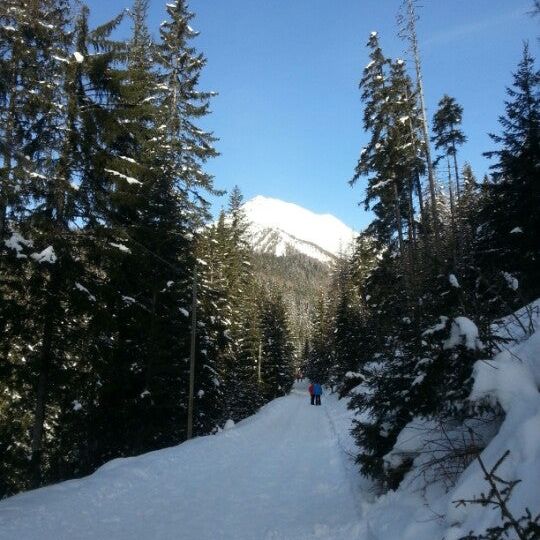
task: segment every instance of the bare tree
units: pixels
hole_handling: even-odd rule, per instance
[[[431,203],[431,209],[434,233],[437,245],[439,240],[439,225],[436,194],[436,182],[429,141],[429,130],[425,102],[421,61],[418,41],[416,29],[416,22],[418,19],[416,12],[416,0],[404,0],[398,18],[398,24],[400,28],[399,36],[409,42],[409,48],[414,60],[419,107],[421,112],[422,128],[424,140],[424,152],[426,160],[428,178]]]
[[[489,506],[500,510],[502,525],[488,529],[486,535],[475,536],[472,532],[459,540],[488,540],[508,537],[507,531],[512,530],[520,540],[534,540],[540,532],[540,514],[534,518],[528,508],[522,517],[516,518],[511,512],[508,504],[515,486],[522,480],[505,480],[496,472],[511,452],[507,450],[489,471],[480,456],[476,457],[490,489],[487,494],[483,493],[472,499],[461,499],[453,502],[457,507],[469,504],[478,504],[482,506]]]

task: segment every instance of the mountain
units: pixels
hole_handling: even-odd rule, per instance
[[[250,230],[251,243],[255,251],[261,253],[272,254],[278,257],[293,253],[298,253],[326,264],[330,263],[337,258],[340,254],[348,251],[355,236],[355,232],[338,219],[330,214],[317,214],[300,206],[269,197],[257,196],[243,205],[244,212],[251,225]]]
[[[298,351],[300,351],[309,335],[314,306],[321,289],[326,289],[329,283],[332,264],[341,254],[349,250],[355,235],[354,231],[330,214],[317,214],[298,205],[263,196],[257,196],[244,204],[243,209],[250,226],[248,230],[248,238],[254,250],[253,267],[258,281],[265,287],[281,291],[288,306],[290,326]]]

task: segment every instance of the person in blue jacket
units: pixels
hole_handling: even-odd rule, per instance
[[[315,405],[321,405],[322,386],[318,383],[316,383],[315,382],[314,387]]]

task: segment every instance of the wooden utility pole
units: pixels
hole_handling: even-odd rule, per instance
[[[197,266],[195,263],[193,272],[192,295],[191,331],[190,363],[189,389],[188,406],[187,433],[186,439],[188,440],[192,438],[193,430],[193,416],[194,394],[195,364],[196,340],[197,310]]]
[[[262,352],[262,344],[260,341],[258,351],[258,364],[257,368],[258,374],[258,383],[261,383],[262,379],[261,374]]]

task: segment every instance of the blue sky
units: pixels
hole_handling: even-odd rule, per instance
[[[318,0],[191,0],[190,7],[197,15],[193,25],[201,33],[194,43],[208,57],[208,65],[202,77],[201,89],[219,91],[212,105],[213,114],[204,122],[204,127],[213,130],[220,140],[217,146],[222,155],[208,165],[218,188],[227,189],[238,183],[247,199],[259,194],[294,202],[314,211],[334,214],[355,229],[362,229],[370,219],[358,203],[363,197],[361,182],[353,189],[347,183],[352,174],[359,151],[367,139],[361,124],[362,109],[357,86],[368,55],[365,45],[370,31],[377,30],[386,56],[406,58],[405,45],[397,36],[396,15],[401,0],[340,0],[333,2]],[[418,27],[423,63],[428,116],[432,116],[438,101],[444,93],[454,96],[464,108],[464,129],[469,139],[458,158],[470,161],[479,177],[490,166],[480,153],[493,148],[487,132],[498,132],[497,117],[502,113],[506,86],[512,82],[511,74],[520,59],[523,40],[529,39],[532,54],[538,56],[539,21],[528,16],[533,0],[423,0]],[[89,0],[93,21],[99,24],[130,4],[128,0]],[[149,24],[154,35],[164,15],[164,2],[151,0]],[[218,211],[224,200],[217,200],[213,208]]]

